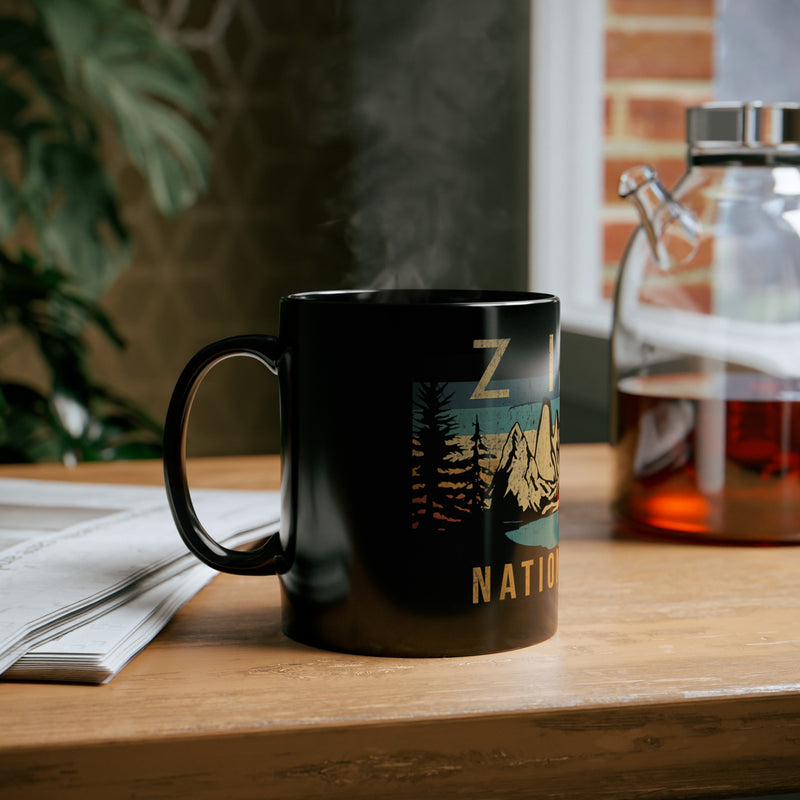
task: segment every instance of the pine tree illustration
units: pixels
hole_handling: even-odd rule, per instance
[[[474,432],[470,439],[472,444],[469,459],[469,465],[466,472],[468,482],[468,486],[465,504],[470,511],[477,511],[485,506],[489,482],[484,476],[484,470],[481,462],[491,455],[481,434],[479,421],[477,415],[474,424]]]
[[[419,385],[415,403],[415,416],[413,434],[414,465],[412,470],[414,517],[418,527],[428,530],[440,530],[445,528],[448,522],[454,520],[455,508],[447,488],[442,486],[453,458],[460,453],[460,448],[454,440],[455,418],[448,408],[453,393],[446,394],[447,383],[427,382]]]

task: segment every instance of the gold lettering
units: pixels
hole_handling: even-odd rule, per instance
[[[499,600],[504,600],[509,593],[512,599],[516,599],[516,592],[513,568],[512,564],[508,563],[504,565],[504,567]]]
[[[473,341],[473,348],[496,348],[496,351],[489,363],[478,384],[472,394],[470,399],[477,400],[509,397],[509,389],[496,389],[488,390],[487,387],[493,376],[501,360],[511,339],[506,338],[504,339],[481,339]]]
[[[543,592],[546,588],[551,589],[558,583],[559,561],[559,549],[557,547],[545,557],[540,557],[519,562],[524,575],[524,596],[530,596],[535,589],[533,585],[532,570],[536,568],[538,561],[538,593]],[[486,603],[491,602],[491,579],[492,567],[488,565],[484,567],[473,567],[473,604]],[[514,563],[505,563],[503,567],[503,571],[498,599],[502,601],[506,599],[517,599],[517,593],[515,567]]]
[[[488,603],[490,599],[491,573],[491,567],[487,565],[484,569],[477,567],[473,567],[473,604],[478,604],[481,600]]]
[[[535,563],[533,559],[521,562],[521,566],[525,569],[525,596],[530,596],[530,567]]]

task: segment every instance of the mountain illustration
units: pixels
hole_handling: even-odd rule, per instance
[[[554,426],[551,420],[551,412],[549,404],[545,403],[542,408],[542,412],[537,434],[533,457],[542,480],[552,484],[558,482],[558,424]]]
[[[506,422],[512,427],[506,435],[493,419],[470,409],[468,416],[461,407],[453,408],[453,399],[457,384],[442,382],[415,383],[411,451],[411,529],[421,533],[438,535],[452,532],[481,534],[489,528],[506,534],[554,513],[558,507],[560,425],[558,410],[554,413],[548,400],[516,404],[519,416]],[[537,427],[533,427],[535,408],[541,409]]]
[[[504,444],[499,463],[494,474],[490,491],[492,509],[508,522],[532,519],[547,515],[556,510],[558,498],[558,421],[553,425],[549,403],[544,403],[533,449],[519,425],[515,423]]]

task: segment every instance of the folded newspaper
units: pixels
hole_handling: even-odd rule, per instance
[[[158,633],[176,611],[216,574],[187,551],[175,528],[163,488],[0,479],[0,679],[106,683]],[[199,490],[192,492],[193,503],[208,532],[227,547],[246,547],[278,529],[280,503],[278,492]]]

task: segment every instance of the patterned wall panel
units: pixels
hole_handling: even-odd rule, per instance
[[[340,286],[346,269],[346,256],[339,231],[331,221],[330,199],[338,195],[337,172],[342,161],[342,142],[331,136],[321,141],[311,122],[302,84],[323,51],[335,52],[346,30],[346,17],[334,2],[298,3],[288,0],[141,0],[141,5],[167,35],[187,47],[207,80],[209,101],[215,120],[208,134],[214,160],[210,191],[199,204],[176,219],[163,219],[155,212],[140,179],[117,154],[110,153],[112,169],[123,193],[124,213],[137,248],[132,266],[112,287],[103,301],[129,343],[122,354],[95,339],[95,362],[104,381],[132,397],[162,420],[171,388],[185,361],[204,343],[220,337],[247,332],[277,333],[279,297],[293,291]],[[189,444],[192,455],[278,451],[277,381],[250,358],[220,364],[201,389],[192,418]]]

